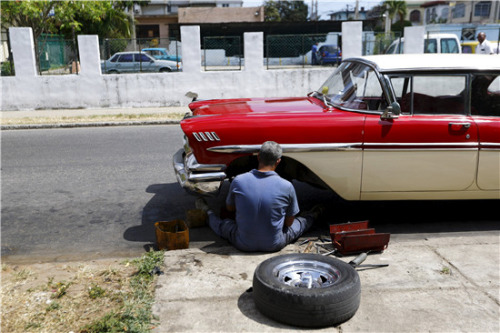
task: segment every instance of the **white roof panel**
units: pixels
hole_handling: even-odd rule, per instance
[[[397,54],[395,55],[379,55],[360,57],[360,58],[376,64],[381,72],[387,72],[403,70],[413,71],[416,70],[500,70],[500,55],[455,54]]]

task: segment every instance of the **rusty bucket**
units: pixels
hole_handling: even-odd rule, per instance
[[[180,249],[184,249],[189,247],[189,230],[184,220],[173,220],[171,221],[164,221],[156,222],[155,226],[157,245],[159,250],[165,249],[170,250]]]

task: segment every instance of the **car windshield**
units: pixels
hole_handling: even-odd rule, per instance
[[[382,110],[387,107],[387,102],[378,78],[374,70],[370,67],[363,64],[352,62],[344,62],[338,68],[326,81],[313,96],[322,100],[334,107],[365,111],[373,111]]]

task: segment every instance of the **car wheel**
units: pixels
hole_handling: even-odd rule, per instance
[[[106,73],[111,74],[118,74],[118,71],[114,70],[110,70]]]
[[[287,254],[268,259],[260,264],[255,271],[253,281],[253,295],[256,307],[264,315],[279,322],[295,326],[308,327],[323,327],[337,325],[350,319],[356,312],[359,307],[361,294],[361,288],[359,276],[355,269],[343,261],[333,258],[315,254]]]
[[[171,72],[171,69],[169,68],[161,68],[159,72]]]

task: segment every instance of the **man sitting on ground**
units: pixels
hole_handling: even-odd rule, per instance
[[[294,241],[307,230],[311,227],[315,219],[320,215],[322,208],[317,206],[311,211],[298,216],[299,210],[295,189],[290,182],[280,177],[275,171],[281,160],[282,150],[280,145],[272,141],[267,141],[262,146],[258,155],[259,167],[238,176],[232,181],[226,201],[227,210],[235,212],[235,219],[222,219],[215,215],[202,198],[196,199],[196,207],[207,212],[209,225],[216,234],[232,243],[236,248],[242,251],[255,251],[272,252],[279,251],[288,244]]]

